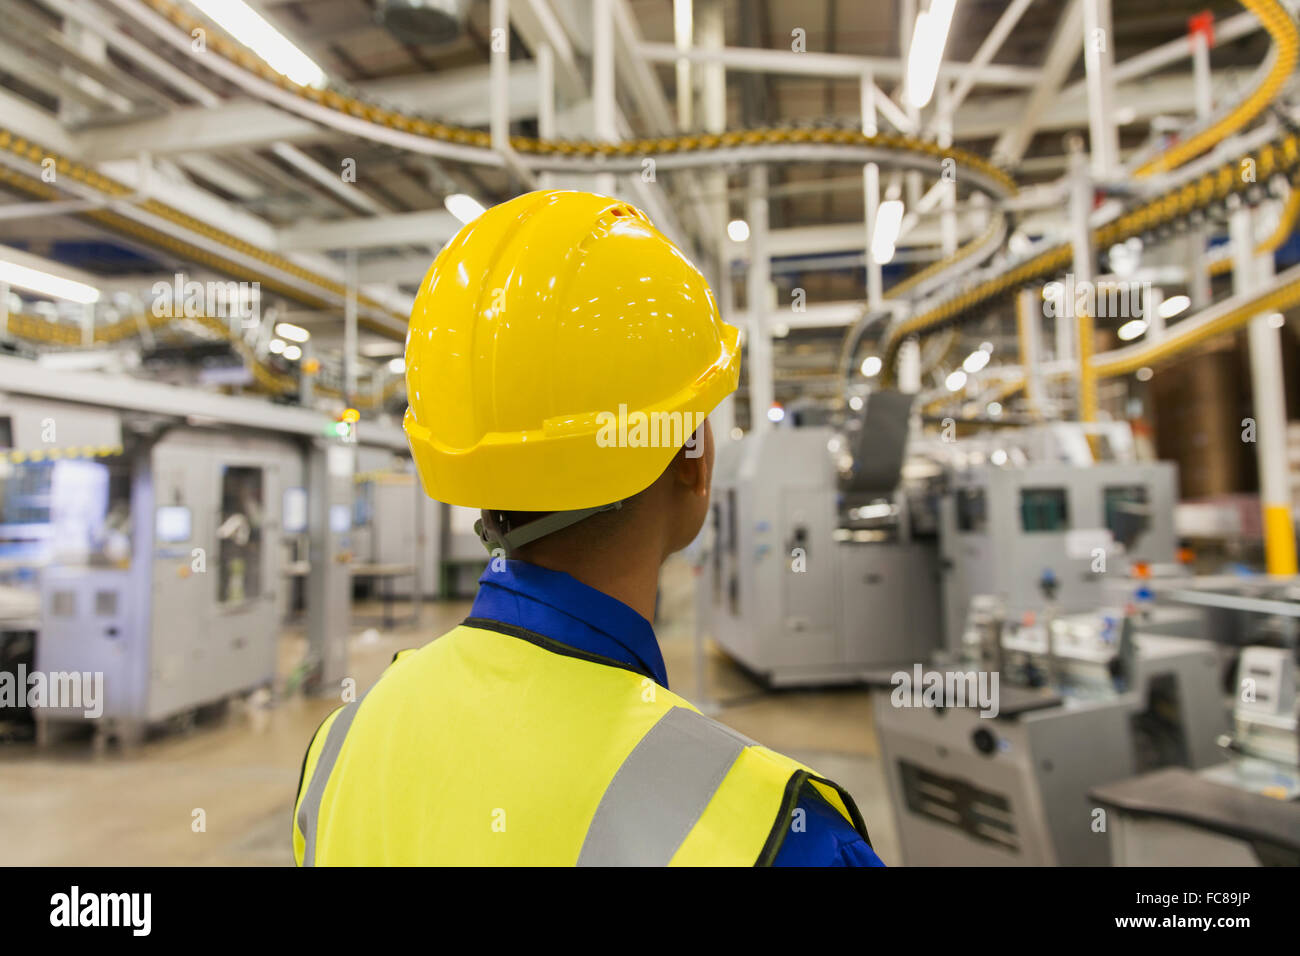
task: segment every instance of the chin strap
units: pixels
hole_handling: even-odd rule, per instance
[[[474,530],[490,554],[500,547],[508,555],[519,548],[538,539],[572,526],[596,514],[622,509],[622,500],[608,505],[576,510],[554,512],[512,529],[501,521],[501,512],[484,510],[484,515],[491,513],[495,516],[490,522],[481,517],[474,523]]]

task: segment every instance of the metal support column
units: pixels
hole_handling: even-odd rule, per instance
[[[554,50],[548,42],[540,42],[535,51],[538,74],[538,135],[543,139],[553,139],[556,135],[556,108]],[[547,170],[538,174],[538,183],[540,188],[552,188],[555,181],[554,175]]]
[[[619,138],[617,115],[615,77],[615,44],[613,0],[593,0],[593,35],[592,88],[595,134],[597,139],[606,142],[616,142]],[[613,196],[618,188],[613,173],[599,173],[595,178],[595,192]]]
[[[1293,575],[1298,572],[1287,455],[1286,405],[1281,345],[1279,330],[1270,326],[1267,313],[1253,318],[1247,326],[1251,367],[1256,446],[1267,570],[1272,575]],[[1233,259],[1234,293],[1241,294],[1256,291],[1273,278],[1271,256],[1255,256],[1252,210],[1242,202],[1231,212],[1229,224]]]
[[[1207,252],[1211,233],[1210,229],[1203,226],[1190,230],[1185,241],[1189,245],[1188,268],[1188,290],[1193,310],[1198,311],[1209,306],[1212,300],[1212,286]],[[1201,122],[1207,121],[1213,112],[1213,104],[1208,37],[1202,30],[1194,30],[1191,35],[1196,117]]]
[[[1112,18],[1110,0],[1083,0],[1084,46],[1092,170],[1093,175],[1099,180],[1109,179],[1117,173],[1119,168],[1119,152],[1118,131],[1115,121],[1115,92]]]
[[[690,61],[684,54],[675,62],[676,84],[676,107],[678,128],[683,131],[690,130],[694,125],[694,93],[692,79],[692,66]],[[685,54],[691,49],[693,42],[693,0],[673,0],[674,42],[677,50]]]
[[[346,252],[346,294],[344,316],[344,347],[343,351],[344,377],[344,400],[350,407],[355,400],[358,375],[358,334],[357,330],[358,294],[358,275],[357,252],[354,247]]]
[[[509,0],[490,0],[489,13],[490,25],[489,124],[492,148],[505,155],[509,149],[509,116],[508,112],[509,92]]]
[[[728,194],[728,173],[720,168],[705,173],[706,190],[710,198],[709,220],[716,231],[717,284],[715,290],[723,319],[732,322],[735,314],[734,287],[731,276],[730,242],[725,231],[730,217]],[[727,127],[725,65],[714,62],[698,67],[702,85],[700,106],[703,128],[709,133],[723,133]],[[706,50],[721,50],[725,44],[724,26],[725,14],[723,0],[698,0],[693,18],[699,47]],[[727,396],[710,415],[716,442],[727,442],[735,423],[734,396]]]
[[[875,261],[871,251],[874,230],[880,202],[880,183],[879,166],[873,162],[864,165],[865,241],[865,256],[867,283],[867,299],[869,308],[876,309],[881,307],[883,300],[882,273],[880,264]],[[862,126],[865,135],[874,136],[879,131],[876,106],[876,88],[873,74],[864,71],[860,79]]]
[[[942,250],[945,257],[951,257],[956,252],[958,245],[958,235],[956,181],[943,184],[944,191],[940,202],[941,214],[940,218]],[[940,82],[937,89],[938,111],[936,122],[937,144],[944,150],[951,148],[953,140],[953,115],[950,88],[946,83]]]
[[[348,568],[355,454],[354,448],[317,438],[309,445],[307,457],[309,568],[306,587],[308,652],[316,667],[315,691],[325,695],[339,693],[343,679],[347,677],[347,640],[350,621],[351,581]]]
[[[768,248],[768,221],[767,170],[763,164],[753,164],[748,173],[749,266],[747,296],[750,319],[748,330],[748,365],[751,429],[757,431],[766,428],[769,422],[767,415],[773,403],[774,389],[773,349],[769,328],[768,313],[770,306],[770,262]]]
[[[1043,404],[1042,351],[1041,294],[1034,288],[1025,288],[1018,293],[1016,303],[1021,366],[1025,370],[1026,396],[1032,413],[1036,416],[1040,414]]]
[[[1072,294],[1071,284],[1067,283],[1067,290],[1057,320],[1057,358],[1069,361],[1078,360],[1078,412],[1080,421],[1095,421],[1096,405],[1095,377],[1091,367],[1093,318],[1084,308],[1077,308],[1076,296]],[[1085,154],[1077,148],[1071,152],[1070,232],[1073,255],[1074,288],[1095,281],[1094,264],[1095,256],[1089,224],[1093,201],[1093,189]]]

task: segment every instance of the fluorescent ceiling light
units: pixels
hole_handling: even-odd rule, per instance
[[[326,76],[322,69],[278,30],[242,0],[190,0],[196,7],[238,41],[253,51],[275,70],[299,85],[318,87],[325,85]]]
[[[727,234],[734,242],[744,242],[750,237],[750,230],[746,221],[742,219],[737,219],[729,222],[727,228]]]
[[[467,224],[475,219],[485,211],[485,207],[478,201],[469,195],[458,193],[449,195],[444,200],[445,208],[459,221],[463,224]]]
[[[872,259],[879,264],[886,264],[893,258],[896,241],[898,237],[904,212],[903,201],[896,199],[890,199],[881,203],[877,210],[871,246]]]
[[[884,502],[863,506],[857,509],[857,517],[861,519],[870,519],[890,517],[893,513],[893,507],[890,503]]]
[[[1168,319],[1177,316],[1187,309],[1190,305],[1190,298],[1185,295],[1176,295],[1162,301],[1157,311],[1160,317],[1164,319]]]
[[[1123,341],[1129,341],[1137,338],[1146,332],[1148,326],[1146,321],[1142,319],[1133,319],[1122,325],[1118,330],[1117,335]]]
[[[276,323],[274,330],[276,335],[293,342],[302,343],[310,340],[310,333],[307,329],[285,322]]]
[[[687,49],[691,44],[693,33],[693,0],[674,0],[674,36],[675,42],[679,49]]]
[[[86,284],[57,276],[11,262],[0,260],[0,283],[11,285],[47,296],[71,301],[83,304],[90,304],[99,300],[100,294],[96,288]]]
[[[289,345],[284,348],[283,357],[291,361],[296,361],[301,358],[302,352],[298,345]]]
[[[946,377],[945,384],[949,391],[954,392],[958,391],[964,387],[967,381],[967,373],[959,368]]]
[[[956,0],[931,0],[929,9],[917,15],[907,61],[905,85],[905,96],[909,104],[919,109],[928,104],[933,95],[940,64],[950,27]]]
[[[864,359],[861,365],[861,373],[868,378],[876,376],[881,370],[884,365],[880,357],[872,355]]]
[[[287,344],[282,340],[277,338],[271,340],[267,347],[272,354],[280,354],[284,352]]]
[[[769,409],[767,413],[768,418],[772,423],[777,423],[783,420],[785,416],[785,412],[782,406],[778,404],[773,404]]]
[[[405,371],[405,365],[404,358],[399,356],[390,360],[387,364],[388,370],[394,374],[403,374]]]
[[[968,373],[974,374],[984,368],[988,363],[990,359],[990,352],[981,348],[974,351],[963,361],[963,369]]]

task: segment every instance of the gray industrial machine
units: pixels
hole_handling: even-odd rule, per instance
[[[1171,768],[1094,788],[1092,796],[1109,814],[1108,829],[1115,864],[1143,866],[1197,866],[1300,865],[1300,738],[1298,734],[1295,651],[1291,647],[1255,647],[1245,648],[1238,664],[1233,734],[1221,740],[1228,760],[1197,772]]]
[[[1173,463],[1104,461],[1085,466],[1042,462],[997,465],[991,462],[954,470],[940,509],[946,644],[956,647],[973,595],[997,595],[1012,616],[1042,605],[1044,588],[1050,589],[1062,612],[1082,612],[1103,606],[1102,583],[1109,577],[1124,576],[1131,562],[1173,562],[1177,548],[1172,515],[1176,492],[1176,471]]]
[[[1152,566],[1141,579],[1111,574],[1103,583],[1103,603],[1109,606],[1140,600],[1162,607],[1196,607],[1204,613],[1205,637],[1228,646],[1240,647],[1252,644],[1278,643],[1295,645],[1300,631],[1300,577],[1245,573],[1194,575],[1184,566],[1158,566]]]
[[[138,441],[130,449],[129,533],[135,545],[111,568],[55,562],[41,573],[41,625],[35,665],[42,672],[102,672],[105,692],[102,728],[128,739],[138,737],[143,727],[167,717],[269,683],[274,677],[279,618],[282,488],[300,483],[301,453],[294,442],[179,427],[155,442]],[[83,718],[76,709],[42,708],[40,722]]]
[[[715,467],[709,553],[700,579],[711,635],[734,659],[775,686],[870,680],[894,665],[926,657],[938,645],[939,623],[937,557],[933,542],[912,539],[903,501],[896,493],[910,397],[901,402],[872,398],[860,429],[841,434],[825,426],[766,428],[721,448]]]
[[[1009,621],[976,602],[973,629],[986,632],[979,646],[996,649],[940,675],[999,675],[993,716],[969,701],[940,697],[941,706],[907,706],[908,698],[884,692],[875,695],[875,722],[905,864],[914,865],[1094,865],[1107,863],[1108,846],[1088,791],[1091,786],[1133,775],[1134,769],[1176,764],[1200,768],[1216,759],[1214,741],[1224,724],[1216,680],[1217,658],[1212,644],[1199,639],[1135,632],[1114,614],[1067,615],[1049,619],[1045,629]],[[1151,626],[1165,630],[1197,629],[1195,612],[1161,612]]]
[[[34,706],[38,739],[60,723],[92,723],[100,738],[137,739],[147,726],[266,684],[276,675],[278,637],[290,580],[301,579],[308,594],[307,653],[295,677],[334,695],[346,676],[351,583],[354,481],[358,448],[380,450],[385,461],[408,447],[400,428],[376,420],[342,434],[334,420],[319,411],[184,389],[107,374],[40,368],[33,363],[0,357],[0,449],[8,452],[0,460],[0,670],[11,676],[17,665],[42,675],[88,675],[103,686],[95,715],[79,707]]]

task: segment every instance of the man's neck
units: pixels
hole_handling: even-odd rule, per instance
[[[530,549],[521,559],[548,569],[567,573],[579,581],[620,601],[639,613],[648,621],[653,622],[658,589],[659,563],[645,553],[631,553],[612,546],[599,554],[552,553],[544,549]]]

